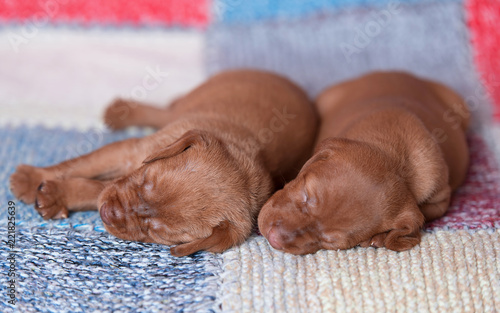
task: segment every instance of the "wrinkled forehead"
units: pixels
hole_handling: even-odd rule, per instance
[[[328,183],[334,184],[338,187],[347,186],[350,188],[354,185],[365,185],[365,183],[371,184],[380,179],[374,176],[373,166],[370,166],[371,160],[363,156],[342,154],[336,152],[324,151],[311,158],[301,172],[307,184],[319,183],[321,185],[329,186]]]
[[[328,222],[327,216],[331,215],[339,211],[347,213],[361,209],[367,205],[375,205],[378,203],[382,203],[390,196],[388,192],[393,184],[392,178],[388,177],[378,177],[374,173],[370,173],[364,166],[360,166],[355,162],[347,162],[343,160],[333,160],[330,158],[319,160],[311,164],[301,175],[303,182],[305,193],[308,199],[308,212],[312,215],[318,217],[318,223]]]
[[[143,193],[143,197],[147,200],[154,196],[156,199],[163,198],[167,198],[171,201],[188,206],[192,206],[189,201],[200,201],[207,202],[208,199],[215,200],[214,193],[222,191],[233,190],[236,186],[238,182],[232,173],[227,173],[217,166],[211,164],[210,160],[191,158],[178,158],[174,157],[167,160],[158,160],[149,164],[145,164],[136,172],[137,178],[136,177],[137,186]],[[219,198],[225,198],[226,194],[217,196]],[[233,175],[231,181],[228,180],[228,175]]]
[[[137,188],[138,193],[142,196],[147,198],[154,195],[171,196],[178,193],[186,193],[199,184],[200,177],[194,177],[195,175],[191,174],[191,171],[178,167],[169,166],[165,164],[160,164],[161,160],[149,164],[145,164],[135,171],[129,176],[130,183],[129,184],[130,188]]]
[[[146,182],[151,181],[159,183],[168,183],[183,184],[188,183],[196,185],[198,181],[203,181],[209,178],[215,179],[221,170],[222,165],[218,163],[218,159],[209,155],[201,156],[194,153],[192,155],[185,153],[187,154],[175,156],[167,159],[162,159],[146,164],[141,167],[142,174]]]
[[[339,173],[339,169],[335,167],[332,161],[323,157],[319,157],[311,160],[307,167],[304,167],[295,180],[297,189],[302,191],[307,196],[321,196],[322,192],[327,191],[335,182]]]

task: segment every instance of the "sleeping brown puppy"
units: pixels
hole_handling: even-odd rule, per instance
[[[328,88],[316,100],[322,123],[314,155],[303,167],[298,176],[270,198],[261,210],[258,220],[260,230],[274,248],[296,254],[313,253],[320,249],[347,249],[357,245],[383,247],[397,251],[407,250],[420,243],[420,231],[424,223],[442,216],[448,208],[451,193],[464,181],[468,164],[468,151],[465,132],[467,128],[469,113],[462,99],[446,86],[399,72],[378,72]]]
[[[303,91],[286,79],[267,72],[242,70],[222,73],[213,77],[166,109],[154,108],[137,103],[118,100],[107,109],[105,118],[115,129],[133,125],[148,125],[162,129],[152,135],[139,139],[130,139],[110,144],[89,154],[44,169],[21,164],[11,178],[11,189],[16,197],[27,203],[35,203],[35,207],[44,218],[66,218],[69,211],[98,209],[107,230],[112,234],[123,239],[178,246],[171,248],[172,255],[183,256],[202,250],[221,252],[245,240],[251,232],[259,210],[275,189],[286,180],[293,179],[312,151],[318,122],[314,107]]]

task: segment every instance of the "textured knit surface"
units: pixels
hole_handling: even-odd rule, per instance
[[[468,141],[470,152],[470,164],[468,173],[465,183],[454,194],[449,208],[445,215],[425,226],[426,230],[441,229],[468,229],[491,228],[500,228],[500,172],[497,161],[493,152],[491,152],[485,142],[477,136],[471,136]]]
[[[315,14],[299,20],[267,20],[246,24],[234,24],[220,23],[214,26],[209,33],[207,67],[211,73],[230,68],[251,67],[271,70],[284,74],[296,81],[314,96],[326,87],[334,83],[353,78],[369,71],[394,69],[409,71],[418,75],[446,83],[466,97],[475,116],[483,115],[483,111],[489,110],[488,98],[484,93],[474,68],[462,3],[454,1],[438,1],[417,3],[399,2],[395,10],[387,3],[382,8],[373,10],[361,8],[353,12],[338,12]],[[441,29],[447,31],[435,31]]]
[[[0,202],[6,205],[9,200],[16,201],[16,247],[17,303],[15,307],[17,312],[90,312],[98,309],[104,312],[207,312],[216,307],[216,296],[218,288],[219,270],[217,255],[205,252],[182,258],[171,257],[168,246],[123,241],[106,233],[99,215],[96,211],[71,213],[69,219],[44,221],[31,205],[26,205],[14,198],[8,189],[8,178],[19,163],[47,166],[89,152],[113,141],[146,135],[152,131],[132,129],[115,133],[95,130],[84,132],[40,127],[0,127],[0,136],[3,140],[0,150],[1,169],[0,176],[4,184],[0,191]],[[10,250],[5,244],[0,249],[5,261]],[[0,210],[0,219],[7,222],[8,210]],[[5,300],[0,305],[0,312],[5,312],[9,306]],[[2,272],[7,273],[10,263],[2,262]],[[6,227],[0,229],[1,237],[7,240]]]
[[[132,2],[124,2],[120,0],[50,0],[32,1],[20,0],[16,1],[0,0],[0,21],[13,22],[23,22],[30,26],[51,23],[65,23],[87,25],[132,25],[193,26],[200,27],[206,25],[209,19],[209,1],[205,0],[136,0]]]
[[[3,166],[0,170],[0,178],[5,183],[2,187],[0,193],[1,203],[5,203],[9,200],[15,200],[9,189],[8,181],[10,176],[19,164],[28,164],[36,166],[49,166],[90,152],[104,145],[115,141],[133,137],[140,137],[149,132],[144,130],[131,129],[127,131],[112,133],[108,131],[89,131],[85,132],[57,129],[50,129],[39,127],[0,127],[0,138],[4,138],[0,150],[0,157]],[[23,227],[42,226],[53,226],[104,231],[102,222],[98,213],[94,211],[72,213],[69,219],[44,221],[31,205],[26,205],[17,200],[16,224]],[[0,215],[1,220],[6,220],[8,215],[7,210],[1,210]]]
[[[92,29],[88,30],[66,27],[44,27],[37,29],[36,33],[23,41],[15,41],[13,36],[23,36],[24,27],[0,28],[0,100],[2,112],[0,116],[0,125],[7,123],[18,125],[42,125],[87,130],[102,126],[101,116],[106,105],[116,97],[132,98],[164,106],[173,99],[190,90],[204,79],[203,60],[203,35],[193,31],[174,31],[155,29]]]
[[[297,256],[274,250],[263,237],[253,237],[241,246],[223,253],[224,268],[222,290],[222,304],[225,312],[399,312],[500,312],[500,230],[471,232],[463,231],[452,232],[444,231],[424,235],[420,245],[408,251],[399,253],[384,249],[360,248],[338,251],[320,251],[313,255]]]
[[[253,67],[273,70],[287,75],[315,95],[326,86],[376,69],[402,69],[449,84],[465,97],[474,116],[475,128],[487,135],[482,138],[470,136],[472,163],[466,184],[455,195],[450,209],[446,216],[426,226],[422,244],[407,252],[396,253],[382,249],[354,249],[343,251],[323,251],[303,257],[284,254],[271,249],[263,237],[253,237],[241,246],[219,255],[202,252],[185,258],[172,258],[166,246],[123,241],[106,234],[97,212],[75,213],[61,221],[43,221],[33,208],[16,201],[17,240],[15,245],[17,306],[13,309],[6,302],[7,284],[2,282],[0,312],[204,312],[223,310],[229,312],[500,312],[499,241],[499,172],[491,152],[500,149],[500,125],[489,129],[490,101],[498,90],[494,79],[498,50],[492,35],[497,33],[496,0],[313,0],[309,1],[233,0],[140,0],[126,3],[120,0],[0,0],[0,181],[1,219],[6,223],[7,200],[15,200],[8,190],[8,177],[20,163],[44,166],[86,153],[112,141],[148,134],[149,130],[131,130],[113,134],[103,130],[101,119],[103,107],[115,96],[131,97],[162,105],[201,82],[207,74],[234,67]],[[1,266],[5,283],[10,264],[4,261]],[[5,261],[11,250],[3,244],[0,253]],[[210,20],[214,20],[206,37],[203,31]],[[6,227],[0,229],[0,236],[7,240]],[[481,78],[474,66],[484,73]],[[493,149],[486,147],[483,138]]]
[[[500,1],[490,0],[466,0],[467,21],[470,27],[472,43],[475,49],[475,60],[482,77],[481,77],[496,105],[495,116],[498,121],[500,121],[500,51],[498,48],[500,45],[500,29],[498,26],[498,21],[500,17]]]
[[[492,143],[490,144],[493,148],[494,152],[497,157],[497,164],[500,164],[500,123],[496,123],[491,126],[487,139]]]
[[[123,241],[108,234],[90,231],[83,232],[66,229],[39,227],[22,227],[17,230],[15,255],[16,265],[17,303],[15,307],[17,312],[198,312],[211,312],[216,308],[215,301],[218,284],[219,268],[217,256],[211,253],[203,252],[182,258],[171,257],[167,246]],[[2,243],[0,250],[3,261],[1,265],[2,273],[7,273],[10,263],[5,261],[12,251]],[[10,312],[13,307],[6,302],[4,297],[0,303],[0,312]],[[1,238],[7,238],[7,231],[3,226],[0,230]]]
[[[391,3],[418,3],[435,2],[435,0],[313,0],[305,1],[297,0],[281,1],[259,0],[246,1],[242,0],[214,0],[215,4],[216,13],[219,13],[219,20],[229,23],[249,23],[257,20],[270,19],[286,19],[301,17],[313,14],[320,12],[342,10],[348,9],[355,10],[360,7],[367,8],[380,8]],[[440,0],[441,2],[448,1],[460,2],[462,0]]]

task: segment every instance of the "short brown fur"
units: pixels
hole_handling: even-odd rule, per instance
[[[465,179],[469,159],[465,133],[468,125],[470,115],[462,98],[445,86],[404,73],[394,72],[376,72],[326,89],[317,99],[317,105],[322,121],[314,155],[302,168],[298,177],[272,196],[263,207],[259,216],[259,228],[273,246],[278,249],[297,254],[312,253],[320,249],[347,249],[357,245],[383,247],[397,251],[410,249],[420,242],[420,232],[424,223],[442,216],[448,208],[451,194]]]
[[[303,91],[286,79],[267,72],[240,70],[218,74],[164,110],[131,101],[117,100],[106,110],[105,119],[112,128],[118,129],[133,125],[161,128],[158,132],[145,138],[124,140],[103,147],[92,153],[53,166],[40,168],[21,164],[10,178],[11,189],[16,197],[27,203],[35,203],[35,207],[44,218],[66,218],[69,211],[98,209],[107,230],[112,234],[122,239],[173,245],[172,254],[178,256],[187,255],[200,250],[220,252],[242,242],[249,236],[260,208],[276,188],[295,176],[312,151],[318,122],[314,108]]]

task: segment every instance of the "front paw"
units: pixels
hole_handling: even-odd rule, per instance
[[[38,187],[44,178],[43,175],[42,169],[35,167],[27,165],[20,165],[16,168],[16,172],[10,176],[10,188],[15,197],[27,204],[31,204],[34,203]]]
[[[384,243],[387,236],[387,233],[381,233],[375,235],[369,239],[359,244],[362,247],[372,247],[379,248],[384,247]]]
[[[45,220],[50,219],[62,219],[68,217],[68,210],[65,204],[64,195],[58,185],[56,181],[47,181],[41,183],[37,190],[36,198],[35,203],[35,208],[38,212]]]
[[[397,251],[403,251],[408,250],[420,243],[421,237],[419,230],[418,229],[410,233],[409,234],[407,229],[393,229],[391,231],[374,235],[373,237],[359,244],[362,247],[372,247],[379,248],[384,247],[390,250]]]

